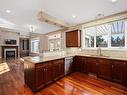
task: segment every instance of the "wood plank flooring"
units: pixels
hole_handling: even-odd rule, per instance
[[[25,86],[24,83],[23,66],[23,64],[18,60],[11,60],[7,61],[8,66],[9,64],[10,71],[5,73],[1,75],[0,76],[0,95],[127,95],[127,87],[125,87],[119,84],[114,83],[104,80],[92,77],[89,76],[78,72],[75,72],[70,75],[63,78],[50,85],[36,93],[33,93],[26,84]]]
[[[24,77],[23,73],[24,75],[23,70],[23,64],[17,59],[10,59],[12,60],[7,60],[6,63],[8,64],[10,71],[8,72],[6,72],[0,75],[0,95],[24,95]],[[0,63],[1,65],[2,61],[0,61]]]
[[[59,80],[43,89],[37,93],[35,94],[33,94],[27,86],[25,86],[25,95],[123,95],[127,95],[127,88],[115,83],[110,82],[100,79],[94,78],[84,74],[78,72],[74,72],[74,73]]]

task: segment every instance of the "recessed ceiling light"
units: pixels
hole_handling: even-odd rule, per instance
[[[76,18],[76,16],[74,15],[72,15],[72,18]]]
[[[110,0],[114,3],[118,1],[119,0]]]
[[[11,13],[11,10],[6,10],[6,13]]]

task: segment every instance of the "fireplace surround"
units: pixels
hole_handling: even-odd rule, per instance
[[[4,49],[4,58],[16,58],[16,49],[14,48],[12,49]]]
[[[10,46],[2,46],[2,58],[6,58],[4,59],[10,58],[14,58],[18,57],[18,46],[12,46],[14,45]]]

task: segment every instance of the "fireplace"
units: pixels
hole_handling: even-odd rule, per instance
[[[10,58],[16,58],[17,54],[16,56],[16,49],[15,48],[13,49],[4,49],[4,58],[7,58],[5,59]]]
[[[5,45],[7,46],[2,46],[2,58],[8,59],[9,58],[14,58],[18,57],[18,46],[9,46]]]

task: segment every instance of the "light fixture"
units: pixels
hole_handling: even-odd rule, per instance
[[[37,26],[33,25],[27,25],[28,29],[29,27],[30,32],[36,32],[36,30]]]
[[[11,10],[6,10],[6,13],[11,13]]]
[[[110,0],[114,3],[118,1],[119,0]]]
[[[72,15],[72,18],[76,18],[76,16],[74,15]]]

